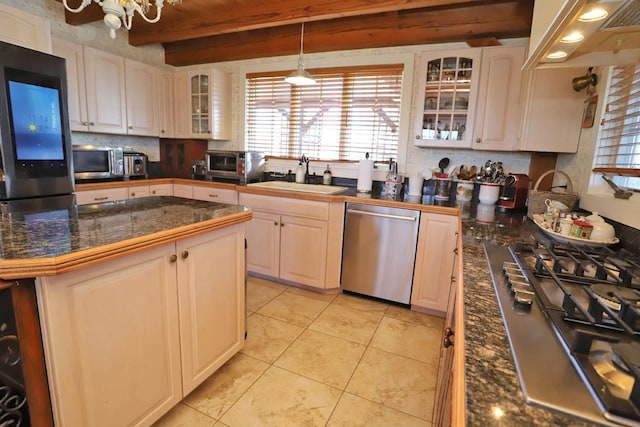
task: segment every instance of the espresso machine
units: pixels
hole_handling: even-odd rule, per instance
[[[508,174],[505,178],[502,188],[502,192],[499,197],[498,208],[499,211],[504,212],[525,209],[530,181],[528,175],[524,174]]]

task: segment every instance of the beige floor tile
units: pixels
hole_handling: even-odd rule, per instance
[[[247,319],[247,339],[241,353],[248,355],[265,362],[269,363],[273,363],[291,344],[304,330],[302,327],[261,315],[259,313],[255,313]]]
[[[386,317],[384,317],[377,329],[370,343],[370,347],[375,348],[421,361],[437,365],[442,346],[442,330],[418,324]]]
[[[232,405],[265,371],[269,366],[268,364],[250,357],[243,354],[237,354],[183,400],[189,406],[216,419],[220,418]]]
[[[338,295],[334,301],[336,305],[344,306],[350,308],[368,312],[372,312],[382,314],[386,311],[389,306],[390,305],[383,302],[369,299],[349,294],[342,293]]]
[[[444,318],[412,310],[408,308],[390,305],[385,314],[385,317],[390,317],[399,320],[401,320],[419,324],[435,328],[441,330],[444,328]]]
[[[303,296],[321,301],[323,301],[327,303],[331,303],[339,294],[325,294],[317,292],[302,288],[294,287],[292,286],[287,289],[287,292]]]
[[[276,367],[271,367],[232,407],[223,417],[221,421],[230,427],[242,426],[324,426],[336,405],[341,394],[339,390],[319,383]]]
[[[178,403],[171,411],[166,414],[159,420],[152,425],[155,427],[212,427],[216,424],[216,420],[213,419],[182,403]]]
[[[434,401],[437,372],[436,366],[368,347],[345,391],[363,398],[412,415],[431,422]]]
[[[361,344],[367,345],[371,339],[382,317],[382,313],[363,311],[336,304],[331,304],[308,328],[328,335],[340,338]]]
[[[251,275],[247,275],[247,283],[254,283],[259,284],[270,287],[274,289],[281,290],[283,291],[289,288],[290,286],[277,282],[267,279]]]
[[[276,360],[275,365],[306,377],[337,388],[344,389],[355,369],[366,348],[365,346],[310,330],[306,330],[286,351],[282,356]]]
[[[305,327],[309,325],[327,306],[327,302],[317,300],[289,292],[284,292],[256,312],[260,314],[300,326]]]
[[[386,427],[391,426],[414,427],[431,427],[432,423],[404,413],[361,398],[344,392],[339,402],[327,425],[329,427]]]
[[[247,283],[247,310],[255,312],[286,290],[283,285],[276,284],[262,279],[254,278],[248,278]]]

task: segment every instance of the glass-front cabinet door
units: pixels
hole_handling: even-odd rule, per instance
[[[471,141],[479,75],[479,70],[481,53],[481,49],[467,49],[459,51],[431,52],[425,52],[420,55],[419,72],[419,91],[417,97],[415,127],[415,145],[427,147],[450,147],[467,148],[471,147]]]
[[[210,134],[209,110],[210,100],[210,96],[209,75],[205,74],[196,74],[191,76],[190,80],[191,110],[191,134],[194,136]]]

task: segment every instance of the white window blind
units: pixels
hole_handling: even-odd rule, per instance
[[[635,188],[640,188],[640,148],[640,65],[612,67],[608,93],[599,136],[595,151],[593,171],[612,174],[618,184]]]
[[[312,86],[292,86],[283,80],[289,72],[248,75],[246,83],[246,149],[264,151],[269,156],[297,158],[303,154],[311,159],[328,160],[360,160],[368,152],[373,160],[382,161],[397,156],[403,65],[332,69],[308,70],[318,82]]]

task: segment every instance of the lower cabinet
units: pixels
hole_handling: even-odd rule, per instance
[[[96,190],[90,190],[78,191],[75,193],[76,197],[76,203],[79,205],[95,203],[100,203],[119,200],[125,200],[129,198],[129,190],[125,187],[118,188],[111,188]]]
[[[250,207],[253,212],[253,218],[247,225],[247,267],[248,271],[281,280],[325,290],[340,288],[340,273],[344,203],[314,201],[239,193],[239,204]]]
[[[38,278],[36,282],[46,359],[55,421],[56,425],[91,425],[95,426],[148,425],[159,418],[236,353],[244,344],[245,320],[244,253],[244,223],[151,249],[58,276]]]
[[[457,216],[423,212],[420,221],[412,291],[411,300],[411,308],[439,315],[446,316],[452,283],[455,279],[455,265],[457,254],[457,235],[459,218]]]

